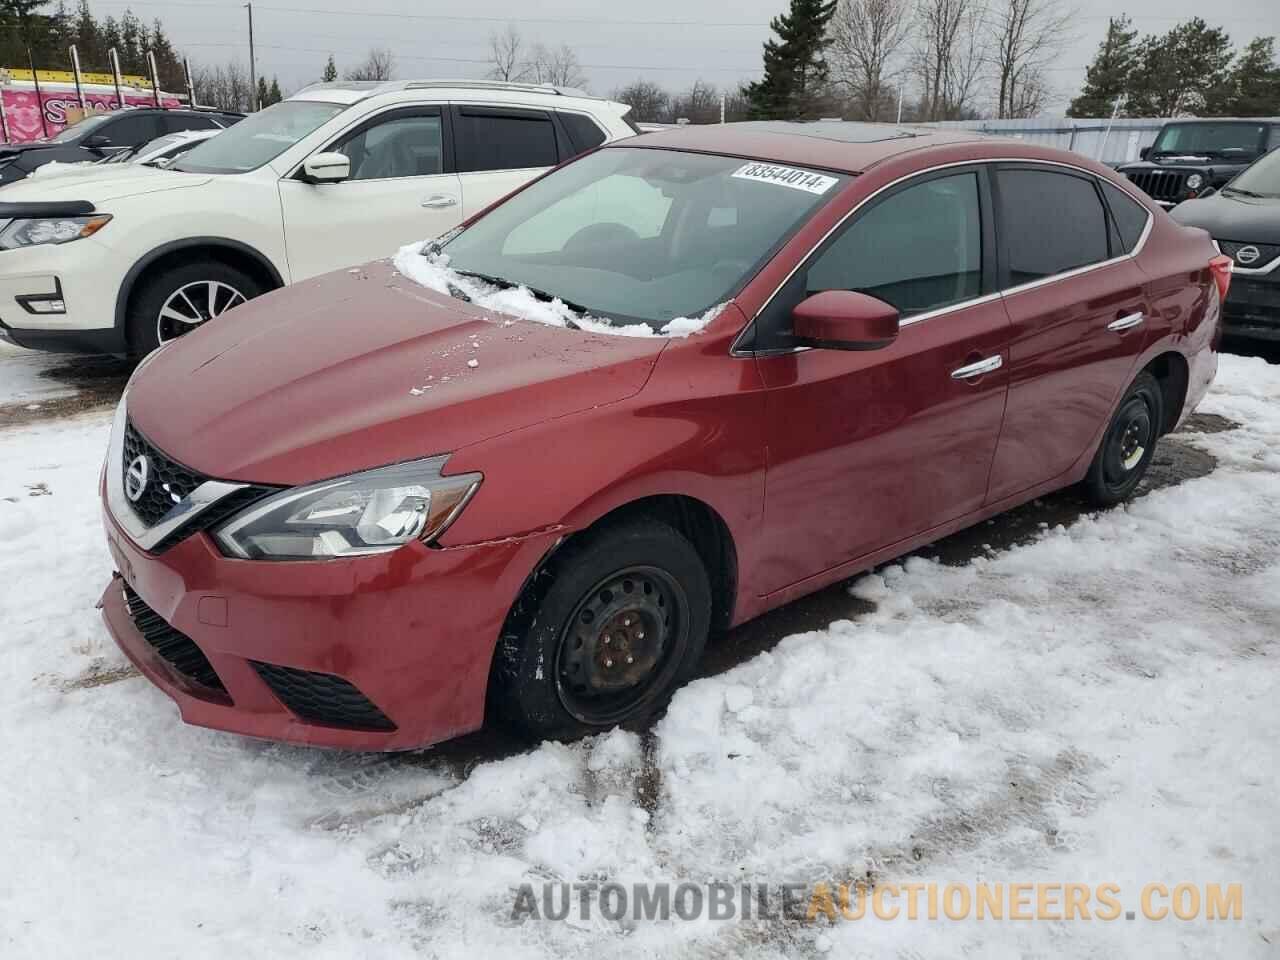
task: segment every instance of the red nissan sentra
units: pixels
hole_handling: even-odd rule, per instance
[[[118,571],[103,597],[108,627],[135,665],[178,704],[185,721],[263,738],[363,749],[415,748],[480,727],[488,705],[532,737],[568,737],[652,714],[692,672],[709,635],[1060,487],[1078,483],[1101,506],[1129,497],[1149,465],[1156,442],[1189,414],[1211,383],[1229,266],[1204,232],[1180,226],[1113,171],[1076,155],[1011,142],[859,124],[693,126],[610,145],[553,171],[439,240],[382,262],[317,278],[250,302],[158,352],[138,369],[118,408],[102,484],[106,530]]]

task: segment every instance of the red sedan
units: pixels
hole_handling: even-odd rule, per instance
[[[1144,476],[1157,441],[1190,413],[1211,383],[1229,266],[1204,232],[1180,226],[1120,176],[1079,156],[1011,142],[856,124],[751,124],[684,128],[613,144],[551,172],[440,240],[387,262],[329,275],[256,299],[157,353],[139,368],[119,406],[102,483],[106,530],[118,570],[104,596],[105,621],[125,653],[197,724],[273,739],[364,749],[415,748],[480,727],[488,705],[533,737],[569,737],[654,713],[690,674],[710,635],[1048,492],[1076,483],[1100,506],[1124,500]]]

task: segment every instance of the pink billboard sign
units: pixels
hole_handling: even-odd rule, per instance
[[[38,99],[33,87],[25,85],[6,85],[0,89],[0,95],[3,99],[4,129],[0,129],[0,142],[23,143],[54,135],[65,127],[68,113],[81,105],[74,89],[58,87],[46,89],[43,85]],[[119,109],[119,104],[113,89],[104,90],[100,85],[93,85],[97,89],[84,88],[85,109],[94,112],[105,112]],[[149,93],[126,88],[124,95],[125,106],[154,106],[154,97]],[[182,105],[175,96],[161,93],[161,106],[177,107]],[[43,110],[44,124],[40,121]]]

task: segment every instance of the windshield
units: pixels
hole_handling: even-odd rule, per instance
[[[251,171],[269,162],[345,108],[342,104],[314,101],[295,100],[281,102],[253,114],[188,152],[167,169],[195,173],[236,174]]]
[[[633,148],[611,148],[594,153],[540,180],[469,227],[443,248],[452,269],[545,293],[614,322],[640,321],[658,330],[673,319],[698,316],[733,296],[811,214],[837,192],[846,177],[730,157]]]
[[[53,143],[67,143],[78,139],[94,128],[101,125],[113,116],[109,112],[86,117],[77,123],[66,127],[47,141]]]
[[[1169,124],[1162,129],[1151,149],[1152,154],[1164,154],[1250,158],[1262,152],[1266,126],[1259,124],[1235,123],[1196,123],[1192,124]]]
[[[1273,150],[1242,172],[1228,184],[1228,189],[1271,198],[1280,198],[1280,150]]]

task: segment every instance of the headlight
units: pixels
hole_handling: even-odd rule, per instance
[[[1204,179],[1202,175],[1193,173],[1194,174],[1189,175],[1186,181],[1186,186],[1190,189],[1195,190],[1200,188],[1204,182]]]
[[[478,473],[444,477],[440,475],[448,456],[438,457],[389,466],[308,486],[285,490],[247,508],[218,529],[214,536],[224,551],[234,557],[261,560],[302,560],[358,556],[391,551],[415,539],[429,541],[443,533],[464,507],[483,479]]]
[[[66,217],[11,220],[0,232],[0,248],[9,249],[47,244],[61,244],[91,236],[112,220],[110,215],[96,214],[89,216]]]

